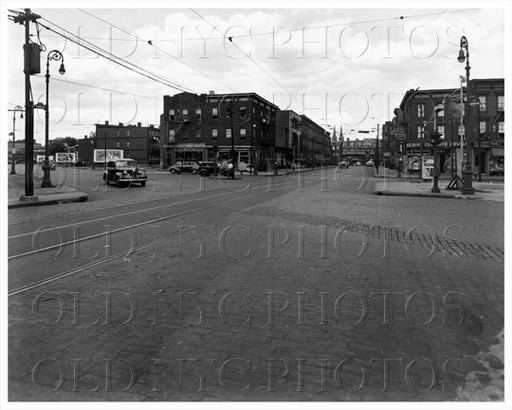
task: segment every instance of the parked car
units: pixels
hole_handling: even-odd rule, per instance
[[[243,162],[240,162],[238,165],[238,169],[241,175],[242,173],[242,176],[244,172],[252,174],[254,174],[255,168],[256,167],[252,164]]]
[[[75,167],[84,167],[89,165],[89,162],[85,160],[77,160],[74,164]]]
[[[361,166],[362,164],[362,162],[358,160],[354,160],[352,164],[354,166]]]
[[[339,168],[348,168],[350,165],[349,161],[345,160],[343,160],[339,162],[338,165]]]
[[[373,160],[369,160],[366,162],[366,166],[371,167],[375,166],[374,165],[374,161]]]
[[[169,168],[170,173],[173,174],[192,173],[196,173],[198,169],[198,165],[196,162],[190,161],[176,161],[176,163]]]
[[[118,186],[135,183],[140,184],[143,188],[146,184],[147,176],[145,169],[139,168],[135,160],[126,158],[113,161],[107,161],[107,168],[103,175],[104,180],[106,185],[113,181]]]
[[[213,161],[200,161],[197,165],[199,166],[198,167],[195,173],[200,174],[198,175],[204,176],[215,175],[219,173],[219,167],[217,163]]]

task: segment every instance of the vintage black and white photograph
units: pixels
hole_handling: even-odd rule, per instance
[[[458,409],[473,403],[502,410],[511,404],[504,377],[511,360],[505,354],[505,294],[511,287],[505,276],[505,181],[506,157],[505,87],[510,91],[511,4],[504,2],[193,2],[5,1],[1,6],[2,154],[6,168],[3,242],[1,408],[120,408],[121,403],[159,409],[196,402],[307,406],[314,404],[392,408],[394,404]]]

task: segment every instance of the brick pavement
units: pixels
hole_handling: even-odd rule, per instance
[[[474,396],[493,379],[483,361],[493,361],[486,349],[496,345],[491,355],[498,358],[495,367],[499,367],[500,333],[503,327],[503,259],[486,259],[470,253],[461,258],[437,251],[428,257],[428,248],[413,243],[408,249],[400,241],[388,241],[385,255],[383,237],[370,236],[365,247],[360,231],[346,231],[337,242],[329,218],[371,225],[400,224],[407,228],[426,222],[437,229],[461,222],[467,227],[458,240],[498,247],[502,244],[503,208],[496,204],[457,200],[453,208],[436,207],[437,201],[417,198],[383,198],[364,193],[323,192],[311,189],[286,195],[214,222],[216,227],[199,235],[206,245],[203,256],[199,258],[199,245],[193,235],[177,238],[55,283],[50,287],[10,298],[11,398],[34,397],[45,400],[413,400],[500,399],[500,389],[484,396]],[[113,292],[111,301],[112,315],[105,318],[105,292]],[[41,384],[32,382],[34,365],[47,358],[38,368]],[[74,316],[73,302],[80,293],[80,318]],[[58,324],[48,323],[59,317],[59,299],[65,311]],[[47,391],[60,380],[59,368],[63,370],[62,383],[55,391]],[[105,362],[112,363],[111,378],[105,376]],[[12,346],[31,341],[21,352]],[[128,296],[135,306],[131,320]],[[383,359],[388,359],[389,373],[384,372]],[[35,300],[40,301],[35,316],[32,311]],[[38,298],[43,290],[57,292]],[[73,385],[74,368],[80,376]],[[264,214],[254,209],[277,210]],[[389,292],[386,306],[383,292]],[[98,391],[86,392],[98,384]]]

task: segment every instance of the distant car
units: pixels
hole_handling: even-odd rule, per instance
[[[190,161],[176,161],[176,163],[169,168],[170,173],[173,174],[192,173],[196,173],[198,169],[198,165],[196,162]]]
[[[219,173],[219,167],[217,163],[213,161],[201,161],[196,165],[198,166],[195,172],[196,173],[202,176],[206,176],[215,175]]]
[[[369,160],[366,162],[366,166],[371,167],[375,166],[374,165],[374,161],[373,160]]]
[[[349,161],[345,160],[343,160],[339,162],[338,165],[339,168],[348,168],[350,165]]]
[[[353,162],[353,166],[361,166],[362,164],[362,162],[357,160],[356,160],[354,161]]]
[[[74,164],[75,167],[84,167],[89,165],[89,162],[85,160],[77,160]]]
[[[134,183],[139,184],[143,187],[146,185],[147,179],[147,175],[145,169],[139,168],[135,160],[126,158],[113,161],[107,161],[107,168],[103,175],[106,186],[111,182],[115,183],[117,186],[126,185]]]
[[[249,174],[254,174],[255,168],[256,167],[252,164],[247,164],[242,162],[238,164],[238,169],[241,175],[242,173],[242,176],[244,172],[251,173]]]

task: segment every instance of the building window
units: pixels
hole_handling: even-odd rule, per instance
[[[480,111],[485,111],[487,110],[486,105],[486,97],[484,96],[479,96],[480,106]]]
[[[458,128],[458,136],[461,137],[464,135],[465,129],[464,125],[459,125]]]
[[[421,125],[420,124],[417,128],[418,138],[424,139],[422,138],[424,138],[424,127]]]
[[[174,121],[175,119],[175,110],[173,109],[172,108],[169,112],[169,117],[170,121]]]
[[[425,105],[422,103],[418,104],[417,105],[417,115],[419,118],[423,118],[425,114]]]
[[[199,108],[197,108],[195,112],[195,116],[196,120],[201,120],[201,109]]]
[[[126,136],[129,137],[130,137],[130,130],[126,130]]]
[[[172,129],[170,130],[169,131],[169,142],[172,143],[175,141],[175,131],[176,130]]]
[[[218,137],[218,130],[216,129],[212,129],[212,139],[217,139]]]
[[[440,117],[444,117],[444,109],[442,109],[438,111],[437,116]]]
[[[212,119],[217,119],[218,117],[218,108],[216,107],[212,107]]]
[[[182,115],[185,116],[189,115],[188,114],[188,109],[186,108],[185,107],[182,111]]]
[[[245,139],[246,137],[246,130],[245,128],[241,128],[240,131],[240,137],[241,139]]]
[[[129,149],[130,147],[130,141],[126,141],[125,144],[126,148]]]
[[[229,129],[226,129],[226,139],[231,139],[231,129],[227,128]]]
[[[120,148],[120,142],[118,139],[116,142],[116,148]]]
[[[499,121],[501,122],[498,122],[498,131],[500,134],[504,134],[505,130],[505,123],[503,121]]]
[[[241,119],[245,119],[247,115],[246,111],[246,107],[240,107],[240,117]]]
[[[486,122],[484,121],[480,121],[479,124],[479,131],[481,134],[485,134],[486,130]]]
[[[116,137],[118,137],[119,139],[120,135],[120,130],[118,130],[120,129],[116,130]]]
[[[437,132],[441,134],[442,135],[444,135],[445,131],[445,126],[443,125],[438,125],[437,128]]]
[[[504,96],[498,96],[498,110],[503,111],[504,109],[504,102],[505,104]]]

